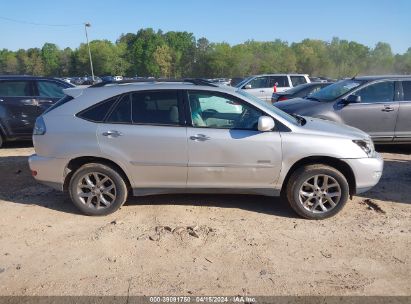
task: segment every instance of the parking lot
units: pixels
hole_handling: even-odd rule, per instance
[[[117,213],[104,217],[89,217],[80,215],[67,196],[37,183],[30,175],[26,159],[33,151],[29,144],[10,144],[0,152],[0,295],[173,295],[211,295],[297,295],[408,295],[411,291],[409,280],[411,273],[411,148],[381,147],[385,161],[385,170],[381,181],[373,190],[348,202],[344,210],[335,217],[322,221],[309,221],[297,217],[287,204],[279,199],[259,196],[199,195],[169,195],[132,198]]]

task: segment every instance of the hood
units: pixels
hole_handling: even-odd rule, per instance
[[[325,136],[338,137],[346,138],[351,139],[369,139],[370,137],[368,134],[356,128],[342,124],[322,119],[315,118],[309,117],[303,117],[306,119],[306,123],[301,127],[304,131],[308,131],[308,133],[313,134]]]
[[[279,103],[276,103],[273,105],[280,109],[289,114],[296,113],[301,115],[305,115],[305,110],[310,109],[312,109],[312,107],[322,106],[323,104],[324,103],[318,101],[301,98],[294,98],[289,100],[283,101]]]

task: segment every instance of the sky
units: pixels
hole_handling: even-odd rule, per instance
[[[90,22],[92,26],[89,30],[89,39],[107,39],[114,42],[122,33],[135,33],[141,28],[151,28],[165,31],[189,31],[197,38],[205,37],[212,42],[227,42],[231,44],[238,44],[248,40],[271,41],[277,38],[291,43],[300,41],[306,38],[330,41],[334,37],[355,41],[373,48],[378,41],[389,42],[394,53],[404,53],[411,45],[411,0],[295,0],[291,1],[259,0],[143,0],[128,1],[80,0],[22,0],[16,1],[0,0],[0,49],[16,50],[20,48],[40,47],[46,42],[56,43],[60,48],[70,47],[75,48],[85,41],[83,22]],[[19,23],[8,19],[20,21]]]

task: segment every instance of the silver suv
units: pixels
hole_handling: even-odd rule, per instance
[[[102,83],[86,88],[73,88],[64,90],[67,95],[40,117],[36,122],[33,138],[36,153],[30,157],[29,162],[33,176],[39,181],[59,190],[68,191],[74,204],[84,213],[90,215],[105,215],[116,211],[127,199],[130,194],[138,196],[165,193],[242,193],[274,196],[283,195],[300,216],[312,219],[322,219],[334,215],[342,209],[350,195],[366,191],[378,183],[382,173],[383,160],[375,151],[370,137],[360,130],[340,124],[312,118],[289,115],[240,89],[224,88],[203,81],[187,80],[179,82]]]

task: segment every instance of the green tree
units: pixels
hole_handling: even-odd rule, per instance
[[[160,46],[157,47],[154,53],[154,59],[160,70],[160,76],[168,78],[170,76],[172,65],[172,59],[173,59],[171,54],[170,49],[165,43],[164,45]]]
[[[41,51],[41,56],[44,66],[44,71],[47,76],[60,76],[60,52],[58,48],[55,44],[49,43],[45,43],[42,48]]]

